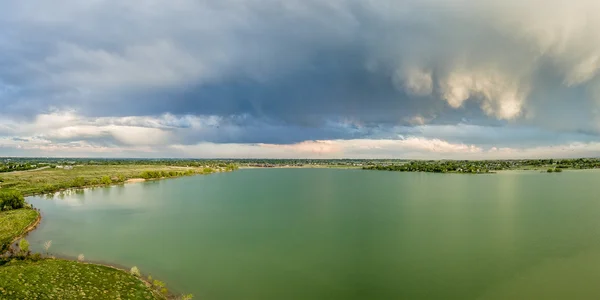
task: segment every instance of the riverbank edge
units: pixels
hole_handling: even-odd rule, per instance
[[[270,167],[250,166],[241,166],[238,168],[239,170],[254,169],[350,169],[354,170],[361,169],[363,168],[359,166],[338,166],[332,165],[334,166],[324,165],[311,165],[309,166],[274,166]]]
[[[57,260],[73,262],[75,263],[96,266],[100,266],[112,269],[125,274],[129,275],[144,284],[149,291],[154,295],[156,299],[165,299],[163,300],[172,299],[178,299],[176,295],[170,292],[165,295],[160,293],[155,289],[153,287],[152,283],[148,281],[142,276],[135,276],[129,271],[124,268],[118,267],[108,264],[93,262],[77,261],[76,259],[72,259],[65,257],[57,257],[51,256],[53,257],[45,257],[40,261],[49,260]]]
[[[145,284],[148,289],[159,299],[166,299],[175,298],[175,295],[171,294],[170,292],[166,295],[161,294],[156,291],[153,287],[152,283],[148,281],[142,276],[136,276],[134,275],[129,271],[124,268],[117,267],[112,265],[108,264],[93,262],[78,262],[80,263],[92,265],[102,266],[116,270],[122,272],[124,272],[136,278],[140,281]],[[77,260],[62,258],[58,258],[61,259],[71,261],[75,261]]]
[[[487,172],[472,173],[451,171],[445,172],[418,171],[381,170],[375,169],[370,169],[360,168],[361,170],[370,171],[388,172],[407,173],[421,173],[438,174],[442,175],[447,174],[473,175],[482,175],[497,174],[520,173],[545,173],[554,174],[558,173],[579,172],[600,172],[600,168],[574,169],[570,169],[566,168],[561,171],[557,172],[547,172],[547,168],[541,167],[543,168],[529,169],[511,169],[495,170]]]
[[[167,177],[147,179],[141,178],[131,178],[123,182],[106,185],[99,185],[85,186],[74,188],[63,189],[52,193],[40,193],[26,194],[23,196],[27,197],[51,194],[72,190],[102,187],[107,187],[141,182],[174,179],[191,176],[207,175],[224,172],[231,172],[229,171],[218,171],[208,174],[201,174],[185,175],[173,177]],[[38,216],[35,221],[26,227],[21,234],[13,239],[10,244],[12,244],[25,237],[34,230],[41,224],[42,218],[41,210],[35,210]],[[157,292],[153,287],[153,285],[141,276],[133,276],[144,283],[151,292],[160,299],[165,299],[176,298],[170,291],[168,295],[163,295]],[[105,263],[83,262],[83,263],[108,267],[125,273],[130,274],[129,270]],[[75,261],[77,260],[64,257],[59,259],[71,261]],[[52,259],[51,257],[46,259]]]
[[[170,177],[152,178],[146,179],[138,177],[128,179],[122,182],[114,182],[110,184],[87,185],[78,187],[74,187],[56,190],[57,191],[46,193],[33,193],[23,194],[24,197],[41,196],[50,194],[54,194],[67,191],[94,188],[98,188],[114,186],[136,183],[152,181],[156,181],[196,176],[204,176],[219,173],[233,172],[231,171],[222,171],[216,170],[211,173],[197,173],[189,175],[183,175]]]
[[[42,216],[41,212],[32,208],[27,208],[25,209],[30,209],[35,211],[37,214],[37,218],[26,227],[25,228],[21,234],[17,236],[11,241],[9,245],[11,245],[15,243],[19,240],[27,236],[29,233],[37,228],[41,222],[42,218]],[[0,255],[4,254],[5,253],[0,253]]]
[[[136,278],[144,284],[158,299],[170,299],[171,297],[175,298],[175,295],[170,293],[167,295],[163,295],[157,292],[153,287],[152,283],[148,281],[142,276],[135,276],[129,272],[126,268],[113,265],[105,263],[91,262],[79,262],[79,263],[102,266],[106,267],[122,272],[129,274]],[[26,237],[29,233],[36,229],[41,223],[42,219],[41,211],[35,210],[31,208],[27,208],[33,210],[37,213],[37,218],[26,227],[21,234],[13,239],[10,243],[11,245],[15,243],[21,239]],[[78,262],[78,261],[75,259],[64,257],[54,258],[48,257],[44,259],[58,259],[68,261]],[[0,253],[0,255],[3,254],[5,253]]]

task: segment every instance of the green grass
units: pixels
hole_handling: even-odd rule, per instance
[[[100,185],[104,176],[116,179],[119,177],[126,179],[139,178],[142,172],[149,171],[164,171],[185,172],[190,170],[197,174],[205,174],[205,168],[151,165],[85,165],[83,166],[75,166],[72,170],[45,168],[47,169],[29,171],[4,173],[0,174],[0,188],[9,188],[19,190],[25,195],[39,194],[51,192],[66,188],[77,179],[81,179],[90,185]]]
[[[9,210],[11,211],[0,212],[0,254],[4,249],[4,244],[7,247],[10,242],[15,238],[23,234],[25,229],[36,220],[38,216],[38,212],[34,210],[28,209],[19,209],[17,210]]]
[[[155,294],[139,279],[123,271],[104,266],[57,259],[45,259],[38,262],[24,261],[13,262],[0,268],[0,299],[138,299],[161,299],[161,297]]]

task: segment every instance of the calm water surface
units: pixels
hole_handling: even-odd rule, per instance
[[[556,299],[600,299],[600,172],[575,171],[558,174],[543,174],[535,172],[511,172],[493,175],[455,175],[322,169],[253,169],[220,174],[102,188],[50,199],[35,197],[27,199],[43,211],[42,225],[29,236],[33,248],[40,251],[43,241],[53,240],[51,253],[74,257],[83,252],[87,260],[113,263],[128,267],[135,265],[144,273],[164,281],[174,290],[194,294],[197,299]]]

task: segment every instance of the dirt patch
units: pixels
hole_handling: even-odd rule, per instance
[[[125,184],[126,183],[134,183],[147,181],[145,179],[141,178],[133,178],[126,180]]]

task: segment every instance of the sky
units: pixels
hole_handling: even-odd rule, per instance
[[[56,0],[52,1],[0,0],[0,156],[242,158],[367,158],[446,159],[497,159],[555,157],[600,157],[600,34],[600,0],[483,0],[477,1],[455,0],[137,0]]]

